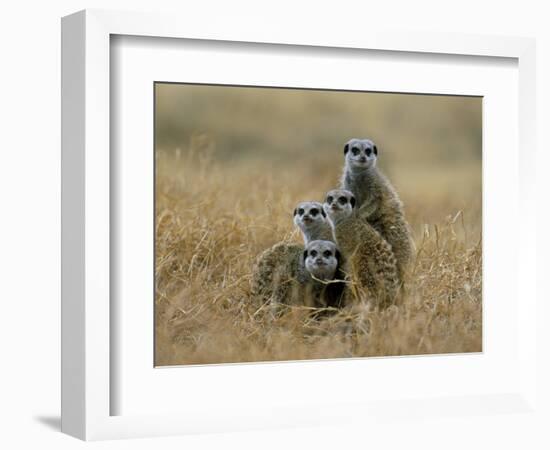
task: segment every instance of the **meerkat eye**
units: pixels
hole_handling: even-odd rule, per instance
[[[326,200],[326,202],[330,204],[331,203],[333,202],[333,198],[332,196],[328,196]]]
[[[353,147],[352,149],[352,153],[354,156],[358,155],[360,151],[358,147]]]
[[[367,156],[370,156],[372,152],[371,148],[366,148],[365,152]]]
[[[318,209],[314,208],[310,210],[310,214],[314,217],[319,213]]]
[[[323,254],[325,258],[328,258],[332,256],[332,255],[331,251],[327,250],[325,250]]]
[[[338,200],[340,204],[345,205],[347,202],[348,201],[347,198],[342,196],[341,198],[340,196]]]
[[[311,252],[310,250],[310,256],[315,257],[317,256],[317,252],[316,250],[312,250]]]
[[[298,211],[298,213],[301,217],[304,213],[304,209],[303,208],[299,208]]]

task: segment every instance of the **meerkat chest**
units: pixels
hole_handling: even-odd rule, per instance
[[[360,208],[364,205],[369,205],[375,203],[375,183],[373,177],[365,173],[354,173],[348,170],[344,178],[344,189],[351,191],[354,195],[356,199],[356,208]]]

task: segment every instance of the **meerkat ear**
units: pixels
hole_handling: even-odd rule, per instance
[[[341,260],[341,254],[339,250],[337,248],[335,251],[335,255],[338,262],[342,261]]]
[[[376,156],[378,155],[378,150],[376,145],[373,146],[373,151]]]
[[[304,263],[307,257],[307,252],[308,254],[307,250],[304,250],[303,255],[303,259]]]
[[[353,209],[354,207],[355,209],[356,201],[356,200],[354,196],[351,196],[350,199],[350,203]]]
[[[326,213],[323,206],[320,207],[322,216],[326,218]]]
[[[293,212],[293,216],[295,216],[297,213],[297,209],[295,208]]]
[[[344,149],[344,154],[348,154],[347,153],[349,150],[349,144],[345,144]]]

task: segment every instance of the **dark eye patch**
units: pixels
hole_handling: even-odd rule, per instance
[[[304,209],[303,208],[299,208],[298,211],[298,213],[301,217],[304,213]]]
[[[332,256],[332,252],[329,250],[325,250],[323,254],[325,256],[323,257],[330,258],[328,257]]]
[[[333,198],[332,196],[328,196],[326,200],[326,202],[330,204],[331,203],[333,202]]]
[[[317,251],[315,250],[311,250],[310,252],[310,256],[315,257],[317,256]]]
[[[342,196],[341,198],[340,196],[338,200],[340,204],[345,205],[347,202],[348,201],[346,197]]]
[[[372,149],[368,147],[367,147],[365,151],[366,155],[369,156],[371,155],[372,151]]]
[[[353,147],[352,149],[352,153],[353,155],[357,155],[360,151],[358,147]]]
[[[310,214],[314,217],[319,213],[319,210],[317,208],[313,208],[310,210]]]

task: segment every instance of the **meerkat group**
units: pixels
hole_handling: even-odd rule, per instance
[[[294,224],[301,230],[304,245],[285,243],[279,243],[264,251],[259,257],[254,268],[252,278],[252,293],[264,303],[269,303],[274,306],[303,304],[314,307],[335,307],[340,306],[340,299],[343,289],[343,283],[328,283],[334,279],[343,278],[340,268],[340,253],[334,244],[332,228],[322,204],[318,202],[303,202],[298,204],[293,213]]]
[[[339,189],[330,190],[326,195],[323,204],[314,201],[299,203],[294,211],[293,222],[302,232],[304,245],[279,243],[263,252],[258,258],[252,274],[252,293],[263,302],[273,305],[303,305],[315,307],[340,307],[353,302],[355,298],[366,298],[378,307],[385,307],[395,302],[405,278],[414,253],[414,246],[410,230],[405,218],[402,203],[390,182],[377,168],[378,149],[370,139],[352,139],[344,145],[344,169]]]

